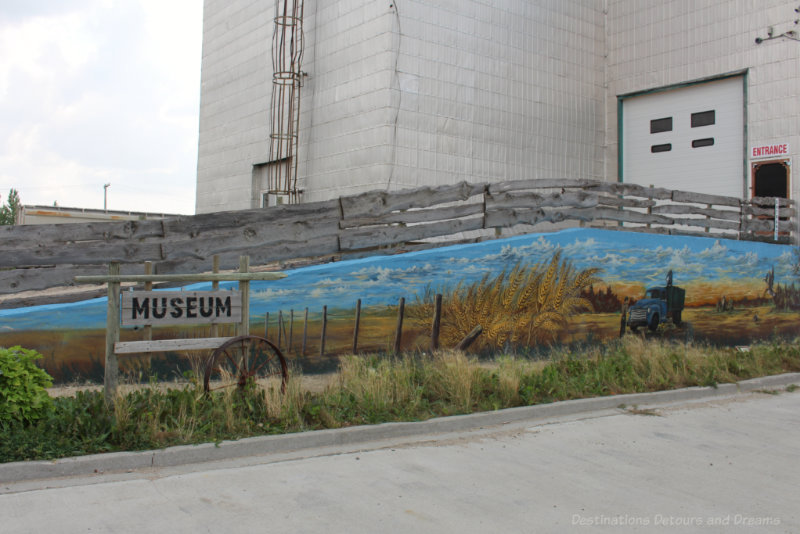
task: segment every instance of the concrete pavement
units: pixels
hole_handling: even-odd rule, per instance
[[[444,422],[432,434],[374,435],[372,440],[352,440],[341,430],[312,448],[280,448],[250,456],[220,458],[215,461],[43,479],[8,478],[12,470],[0,471],[0,532],[487,532],[732,532],[800,532],[800,462],[797,457],[800,434],[800,391],[786,391],[785,384],[800,382],[796,374],[753,384],[755,392],[710,396],[693,393],[675,397],[615,397],[616,404],[601,404],[594,410],[574,410],[533,419],[519,417],[520,410],[495,412],[482,428],[447,430]]]

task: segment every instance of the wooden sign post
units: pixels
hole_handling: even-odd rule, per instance
[[[111,263],[109,266],[109,272],[107,314],[104,378],[106,401],[108,402],[112,401],[117,389],[118,383],[118,363],[114,347],[119,341],[120,332],[119,327],[119,313],[120,281],[111,281],[112,278],[120,277],[120,267],[119,263]]]
[[[238,335],[249,335],[249,286],[251,280],[275,280],[287,277],[285,273],[271,272],[249,273],[249,257],[241,256],[239,273],[221,273],[162,275],[120,275],[119,263],[110,263],[108,276],[75,276],[75,283],[106,283],[108,287],[108,300],[104,381],[106,402],[112,403],[118,387],[118,366],[117,355],[154,352],[216,349],[232,337],[216,337],[216,325],[223,323],[237,323]],[[212,324],[212,337],[206,338],[151,340],[149,334],[144,341],[119,342],[120,326],[142,326],[147,327],[178,324]],[[120,300],[120,284],[124,282],[143,282],[150,285],[155,281],[184,282],[212,282],[215,286],[212,291],[136,291],[124,292]],[[235,281],[239,283],[238,291],[217,289],[220,281]],[[215,272],[219,262],[215,259]]]

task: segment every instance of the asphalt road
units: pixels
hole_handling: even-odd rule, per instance
[[[480,429],[323,447],[189,465],[40,480],[0,482],[0,533],[168,532],[173,533],[300,532],[414,532],[800,532],[800,392],[779,388],[779,394],[755,392],[720,398],[604,410],[541,421],[518,421]]]

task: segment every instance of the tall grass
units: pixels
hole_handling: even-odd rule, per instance
[[[440,400],[447,405],[451,406],[456,413],[468,413],[479,404],[484,391],[486,373],[477,363],[477,359],[456,351],[446,351],[435,354],[432,358],[424,360],[423,368],[428,379],[428,393],[431,399]]]
[[[757,344],[748,351],[652,341],[632,336],[604,345],[595,345],[580,352],[554,351],[546,362],[500,354],[494,362],[483,362],[459,352],[448,351],[427,355],[406,355],[390,358],[374,356],[349,356],[342,359],[338,373],[321,392],[304,389],[302,373],[292,368],[284,393],[277,380],[265,380],[242,389],[229,388],[206,395],[197,382],[167,390],[160,383],[119,395],[111,407],[105,404],[102,391],[55,398],[53,412],[39,423],[0,425],[0,461],[43,459],[119,450],[135,450],[259,435],[390,421],[422,420],[430,417],[604,395],[650,391],[727,382],[791,371],[800,371],[800,341]]]

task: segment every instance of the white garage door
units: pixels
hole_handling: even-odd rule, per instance
[[[743,198],[744,190],[744,114],[743,77],[729,78],[656,93],[632,97],[622,101],[622,182]]]

